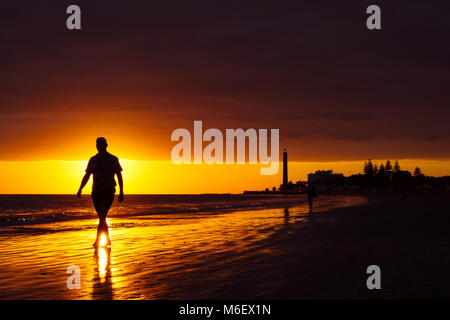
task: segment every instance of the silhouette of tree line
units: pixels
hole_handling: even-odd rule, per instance
[[[348,184],[357,186],[361,188],[367,188],[369,193],[374,190],[380,192],[384,192],[392,189],[394,193],[400,193],[403,195],[409,190],[413,188],[418,188],[425,187],[437,189],[446,189],[450,184],[450,176],[436,177],[424,175],[420,168],[416,167],[412,173],[406,170],[402,170],[398,161],[396,160],[393,167],[389,159],[385,164],[381,163],[379,166],[370,159],[364,163],[363,169],[364,173],[346,177]]]

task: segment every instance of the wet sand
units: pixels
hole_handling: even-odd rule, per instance
[[[448,196],[437,195],[399,199],[391,197],[324,197],[318,204],[316,214],[309,215],[305,204],[281,208],[227,212],[164,215],[127,219],[113,219],[109,220],[112,243],[111,250],[100,249],[97,253],[92,246],[95,235],[96,220],[85,220],[28,226],[18,233],[0,236],[0,299],[297,299],[338,298],[449,298],[450,239],[448,235],[450,206]],[[370,291],[366,288],[366,267],[372,264],[380,265],[382,272],[382,290]],[[71,265],[78,265],[81,269],[81,289],[68,290],[66,268]]]

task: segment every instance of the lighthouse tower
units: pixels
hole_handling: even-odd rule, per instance
[[[283,190],[285,191],[287,190],[288,180],[288,172],[287,161],[288,163],[287,156],[287,152],[286,147],[283,152]]]

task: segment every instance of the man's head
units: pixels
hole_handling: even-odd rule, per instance
[[[108,145],[106,139],[103,137],[98,137],[96,141],[96,145],[98,152],[106,152],[106,149]]]

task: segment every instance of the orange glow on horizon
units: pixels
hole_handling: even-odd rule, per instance
[[[176,165],[169,161],[138,161],[122,159],[120,161],[123,168],[124,186],[125,194],[187,194],[210,193],[240,193],[246,190],[262,190],[266,188],[278,187],[282,180],[282,165],[276,175],[270,176],[260,176],[260,165],[246,164],[240,165],[236,164],[206,165],[186,164]],[[0,186],[0,194],[76,194],[88,161],[46,161],[4,162],[0,161],[0,178],[3,183]],[[307,180],[307,174],[314,171],[332,169],[345,175],[355,174],[362,172],[363,160],[359,161],[327,162],[290,162],[288,170],[290,181]],[[416,166],[420,167],[425,174],[435,176],[450,175],[450,160],[441,160],[399,159],[401,168],[412,171]],[[90,194],[92,178],[83,191],[83,194]],[[374,160],[376,164],[386,160]]]

